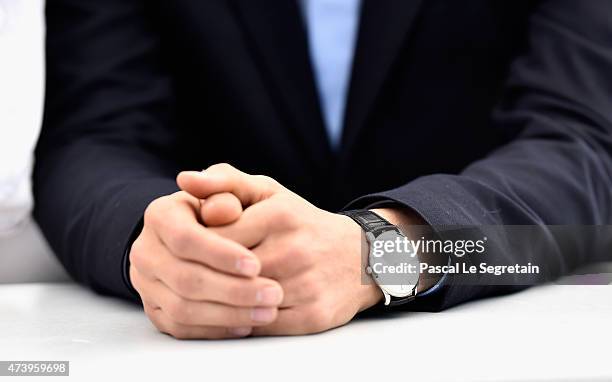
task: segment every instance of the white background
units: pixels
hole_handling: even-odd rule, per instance
[[[32,159],[32,151],[39,133],[42,117],[44,89],[44,39],[43,0],[0,0],[0,234],[12,230],[27,217],[31,206],[30,183],[30,171]]]

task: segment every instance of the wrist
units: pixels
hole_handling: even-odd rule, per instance
[[[358,311],[361,312],[370,308],[376,305],[382,301],[384,301],[384,295],[382,291],[378,285],[368,276],[371,279],[361,285],[362,289],[360,306]]]
[[[337,214],[336,216],[339,218],[345,228],[343,229],[346,234],[341,240],[345,243],[350,243],[350,260],[354,265],[356,271],[355,276],[351,279],[356,280],[356,284],[348,285],[351,290],[357,290],[357,295],[355,299],[358,313],[375,305],[385,298],[382,291],[369,274],[364,271],[368,263],[369,247],[362,228],[352,219],[348,216]]]

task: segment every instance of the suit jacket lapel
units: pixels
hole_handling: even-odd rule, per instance
[[[407,38],[408,33],[423,0],[363,0],[361,23],[353,67],[353,71],[347,104],[342,143],[342,150],[345,155],[349,153],[360,131],[363,127],[384,82],[399,52]]]
[[[232,0],[243,23],[247,37],[251,41],[262,67],[262,74],[270,80],[272,91],[287,112],[288,125],[297,135],[297,140],[309,154],[314,162],[321,168],[328,166],[331,152],[322,116],[308,50],[306,29],[297,2],[293,0]]]

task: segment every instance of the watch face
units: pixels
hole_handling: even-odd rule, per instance
[[[369,268],[370,267],[372,276],[380,287],[389,294],[394,297],[405,297],[411,295],[419,279],[419,264],[418,257],[410,240],[396,230],[390,230],[383,233],[370,242]]]

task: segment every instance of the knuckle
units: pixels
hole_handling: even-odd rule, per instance
[[[255,175],[255,178],[260,182],[270,188],[273,189],[277,188],[281,184],[273,178],[269,176],[263,175]]]
[[[278,253],[273,256],[269,256],[261,260],[261,267],[265,275],[270,275],[269,271],[275,274],[287,268],[288,263],[292,260],[289,252],[282,251],[278,251]]]
[[[288,204],[284,203],[278,203],[276,207],[273,212],[275,221],[279,224],[284,226],[288,226],[292,224],[296,216],[294,211]]]
[[[285,251],[286,255],[285,254],[285,259],[290,259],[294,263],[296,267],[303,268],[303,264],[305,263],[308,256],[307,252],[302,248],[292,243],[288,245]]]
[[[189,304],[185,301],[179,298],[175,298],[168,302],[165,308],[167,315],[171,318],[174,323],[188,323],[190,315],[190,311]]]
[[[193,298],[197,297],[198,293],[202,288],[203,281],[201,275],[195,272],[191,271],[182,271],[178,272],[174,275],[176,291],[184,297],[189,298]]]
[[[235,168],[228,163],[222,162],[223,163],[219,163],[209,166],[206,171],[218,171],[223,172],[234,169]]]
[[[141,267],[145,263],[146,259],[146,255],[144,249],[144,244],[142,238],[137,238],[134,242],[131,247],[129,255],[129,259],[131,264],[137,267]]]
[[[292,236],[287,242],[287,251],[291,253],[292,256],[304,256],[308,254],[310,252],[305,249],[307,248],[302,245],[301,239],[300,241],[297,236]]]
[[[187,228],[183,227],[181,228],[173,228],[169,231],[167,240],[168,244],[175,253],[179,255],[184,254],[190,247],[194,239],[194,235],[192,231]]]
[[[163,211],[165,206],[168,202],[169,196],[165,196],[154,200],[150,203],[145,210],[144,215],[144,219],[145,225],[156,225],[163,222]]]
[[[304,245],[300,240],[294,239],[287,246],[287,257],[289,258],[302,268],[308,267],[312,262],[313,258],[312,251],[308,249],[309,245],[308,244]]]

